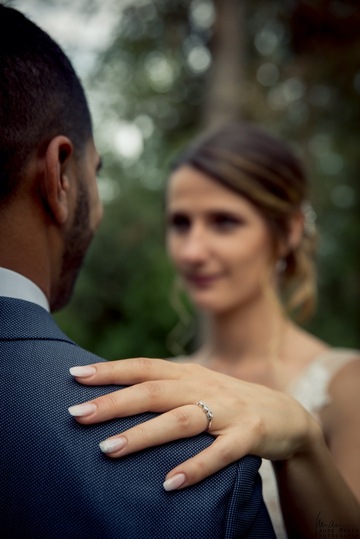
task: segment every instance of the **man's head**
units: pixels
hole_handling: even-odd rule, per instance
[[[57,309],[64,305],[69,298],[79,268],[93,233],[101,217],[101,208],[96,185],[96,172],[99,167],[99,159],[93,142],[91,118],[83,88],[68,58],[50,36],[16,10],[0,4],[0,223],[16,221],[16,230],[20,229],[19,222],[23,223],[22,233],[9,232],[9,237],[26,246],[25,235],[40,231],[33,239],[38,251],[42,253],[48,252],[48,259],[41,262],[49,276],[45,285],[39,276],[38,282],[49,298],[52,309]],[[8,265],[10,269],[21,270],[18,258],[10,268],[7,239],[3,237],[1,241],[1,252],[0,265]],[[30,270],[28,276],[35,279]]]

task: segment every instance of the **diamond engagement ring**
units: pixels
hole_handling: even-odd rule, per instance
[[[206,416],[208,423],[207,429],[205,430],[209,430],[211,426],[214,415],[212,411],[209,408],[203,401],[199,401],[195,404],[198,406],[199,406]]]

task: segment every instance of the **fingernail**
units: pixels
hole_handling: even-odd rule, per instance
[[[75,377],[88,377],[93,375],[96,374],[96,368],[91,366],[74,366],[76,367],[71,367],[69,370],[70,374]]]
[[[69,407],[68,410],[71,416],[77,417],[81,417],[89,415],[95,411],[97,410],[97,406],[93,403],[83,403],[85,404],[76,405]]]
[[[123,448],[127,445],[127,440],[124,436],[119,438],[113,439],[108,439],[103,441],[99,443],[100,450],[104,453],[111,453],[117,450],[119,450]]]
[[[186,479],[186,477],[184,473],[179,473],[168,479],[163,483],[163,488],[167,491],[172,491],[177,489],[183,485]]]

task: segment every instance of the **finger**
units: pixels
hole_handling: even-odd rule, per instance
[[[75,377],[78,382],[87,385],[103,385],[116,384],[127,385],[134,384],[149,380],[160,379],[175,379],[180,377],[184,372],[180,365],[168,360],[155,358],[138,357],[134,358],[103,362],[85,366],[78,366],[70,368],[70,374]],[[183,368],[185,364],[180,364]]]
[[[191,437],[197,435],[207,429],[207,420],[198,408],[193,405],[186,405],[177,408],[125,431],[119,435],[107,439],[100,443],[100,449],[110,457],[115,458],[139,451],[147,448],[166,443],[179,439]]]
[[[190,459],[185,461],[167,474],[165,481],[163,485],[166,491],[170,491],[187,487],[197,483],[203,480],[241,458],[248,452],[245,441],[234,443],[234,438],[228,434],[217,437],[211,445]]]
[[[196,404],[192,394],[198,394],[198,390],[192,388],[193,383],[188,381],[160,380],[145,382],[124,388],[102,396],[84,403],[72,406],[68,410],[71,415],[81,424],[92,424],[109,420],[110,419],[124,417],[139,414],[145,412],[164,412],[183,405],[190,404]],[[206,419],[204,412],[200,410],[204,418]]]

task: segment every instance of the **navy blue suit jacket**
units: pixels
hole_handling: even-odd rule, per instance
[[[213,439],[207,434],[149,449],[115,461],[100,453],[97,443],[148,418],[151,414],[115,420],[100,425],[80,426],[68,414],[66,407],[94,398],[115,387],[85,387],[76,383],[67,372],[70,366],[97,362],[101,359],[83,350],[63,334],[51,316],[42,308],[29,302],[0,297],[1,423],[0,476],[0,534],[5,539],[168,539],[273,538],[274,534],[261,495],[261,484],[258,472],[260,460],[250,455],[197,485],[177,492],[164,492],[162,484],[166,473],[176,465],[208,446]]]

